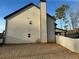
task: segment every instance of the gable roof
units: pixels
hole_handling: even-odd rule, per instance
[[[24,9],[30,6],[35,6],[40,9],[41,8],[33,3],[29,3],[31,4],[26,5],[23,7],[15,11],[8,15],[3,18],[6,19],[11,16],[17,13],[18,12],[19,12]],[[48,16],[56,20],[57,19],[53,16],[51,16],[48,12],[47,15]]]
[[[51,15],[47,13],[47,16],[51,17],[52,19],[56,20],[56,17],[55,16],[51,16]]]
[[[4,17],[4,19],[6,19],[11,16],[17,13],[18,12],[19,12],[24,9],[30,6],[36,6],[37,8],[41,8],[33,3],[29,3],[31,4],[26,5],[18,10],[17,10],[10,14]]]
[[[67,30],[59,28],[56,28],[56,32],[58,32],[67,31]]]

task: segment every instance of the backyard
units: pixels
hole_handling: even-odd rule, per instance
[[[28,44],[14,45],[4,45],[0,47],[0,59],[79,59],[79,54],[72,52],[69,50],[57,44],[53,43],[54,44]]]

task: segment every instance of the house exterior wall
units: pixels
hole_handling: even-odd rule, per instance
[[[49,16],[47,16],[47,32],[48,36],[47,34],[47,40],[49,43],[54,42],[56,42],[55,35],[55,28],[54,23],[54,19]]]
[[[40,36],[40,9],[34,6],[31,6],[23,10],[12,16],[7,19],[8,20],[7,31],[6,35],[6,39],[5,43],[34,43],[40,41],[41,41]],[[28,37],[29,36],[31,37]]]
[[[41,41],[45,43],[47,42],[47,23],[46,10],[46,2],[41,2]]]

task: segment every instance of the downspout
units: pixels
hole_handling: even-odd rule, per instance
[[[6,20],[5,24],[5,28],[3,38],[3,43],[1,44],[5,44],[6,37],[7,33],[7,29],[8,21],[6,18],[5,22]]]

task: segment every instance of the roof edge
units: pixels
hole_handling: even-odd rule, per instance
[[[51,15],[47,13],[47,17],[48,16],[54,19],[55,21],[56,19],[56,17],[55,16],[51,16]]]
[[[3,18],[6,19],[11,16],[24,9],[31,5],[35,6],[40,9],[41,8],[33,3],[28,3],[30,4],[26,5],[23,7],[15,11],[8,15]]]

